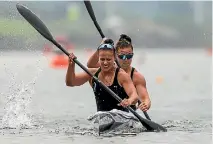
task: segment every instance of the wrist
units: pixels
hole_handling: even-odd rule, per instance
[[[69,68],[73,69],[75,65],[74,61],[73,63],[69,63],[68,68],[71,69]]]
[[[136,104],[137,100],[138,99],[136,99],[132,97],[133,98],[129,98],[130,105],[132,105]]]

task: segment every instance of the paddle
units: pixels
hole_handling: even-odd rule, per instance
[[[96,19],[92,6],[90,2],[91,1],[84,1],[84,3],[89,14],[91,18],[94,23],[94,24],[102,38],[102,39],[106,37],[105,36],[102,31]],[[119,65],[118,61],[116,57],[115,60],[116,64],[120,67],[120,63]]]
[[[19,4],[16,5],[18,11],[33,27],[44,37],[51,42],[61,50],[68,56],[69,56],[69,54],[61,45],[56,42],[46,26],[45,25],[36,15],[27,8]],[[143,118],[138,114],[130,107],[127,107],[127,109],[133,113],[141,122],[145,128],[149,131],[167,131],[167,129],[162,126],[158,124]],[[121,102],[122,100],[121,98],[116,95],[113,91],[106,86],[96,77],[91,74],[86,67],[84,67],[76,58],[72,60],[78,65],[89,75],[93,78],[95,82],[99,83],[106,91],[118,101]]]
[[[94,24],[96,27],[98,31],[102,38],[106,38],[105,37],[96,19],[92,6],[90,1],[84,1],[84,3],[89,14],[91,18],[94,23]],[[143,112],[145,116],[148,120],[151,120],[148,114],[146,113],[148,112]],[[116,64],[120,67],[121,67],[119,63],[118,62],[117,57],[116,60]]]

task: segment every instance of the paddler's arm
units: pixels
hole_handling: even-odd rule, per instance
[[[70,54],[69,59],[69,63],[66,75],[66,84],[67,86],[71,86],[71,87],[83,85],[85,83],[90,80],[91,76],[89,76],[86,72],[82,72],[77,74],[75,72],[75,62],[73,60],[74,56],[75,58],[74,54]],[[95,71],[95,69],[87,69],[93,74]]]
[[[137,103],[138,99],[138,97],[136,89],[129,75],[122,69],[120,69],[118,75],[118,81],[121,86],[122,86],[129,97],[128,100],[130,103],[130,105],[135,105]]]
[[[100,67],[99,58],[98,50],[96,50],[96,51],[89,59],[87,63],[87,67],[90,68],[99,68]],[[101,42],[101,44],[103,44],[107,38],[103,38]]]
[[[146,81],[144,77],[144,76],[137,72],[135,72],[134,75],[133,79],[135,83],[135,85],[139,98],[142,102],[139,106],[139,108],[143,111],[147,111],[151,106],[151,102],[147,89],[146,85]]]
[[[98,49],[89,59],[87,63],[87,67],[90,68],[96,68],[100,67],[99,58]]]

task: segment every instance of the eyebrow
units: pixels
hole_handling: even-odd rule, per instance
[[[119,52],[121,53],[117,53],[120,54],[132,54],[134,52]]]

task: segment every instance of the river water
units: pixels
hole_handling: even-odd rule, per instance
[[[211,57],[207,55],[206,51],[202,49],[190,49],[180,50],[174,49],[170,50],[166,49],[141,49],[143,50],[135,49],[135,55],[133,65],[145,76],[149,93],[152,101],[152,106],[148,113],[152,120],[166,127],[169,131],[157,133],[153,132],[143,132],[136,135],[108,136],[98,136],[91,125],[87,120],[88,117],[96,112],[96,108],[94,96],[88,83],[82,86],[72,88],[66,87],[65,82],[66,69],[54,69],[49,66],[50,59],[38,52],[26,51],[28,52],[19,52],[13,51],[0,53],[0,123],[0,140],[1,144],[20,144],[24,143],[33,144],[44,144],[48,143],[55,144],[74,144],[81,143],[79,144],[118,143],[134,143],[157,144],[207,144],[211,143],[212,129],[212,96],[211,81],[212,83],[211,72]],[[75,50],[75,53],[81,63],[85,65],[89,55],[83,50]],[[77,65],[76,67],[77,71],[82,71]],[[143,113],[138,112],[144,117]]]

